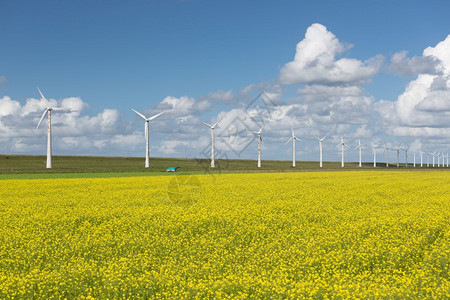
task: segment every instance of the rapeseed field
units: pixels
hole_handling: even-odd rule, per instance
[[[272,173],[113,178],[76,179],[0,180],[0,298],[82,299],[151,298],[163,299],[204,298],[242,299],[313,298],[447,298],[450,293],[450,172],[381,172],[349,172]]]

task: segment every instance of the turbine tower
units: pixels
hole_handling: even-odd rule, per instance
[[[397,158],[397,168],[399,167],[400,163],[400,150],[399,146],[394,150],[396,150]]]
[[[430,153],[433,157],[432,164],[433,169],[435,166],[435,158],[436,152],[432,152],[434,153]]]
[[[386,167],[389,167],[389,161],[388,163],[389,157],[389,153],[388,151],[392,149],[388,148],[387,144],[385,144],[385,149],[383,153],[385,154],[386,160]]]
[[[325,136],[321,139],[316,136],[314,136],[319,142],[319,146],[320,158],[320,162],[319,166],[322,167],[323,165],[322,159],[323,157],[323,146],[322,148],[323,140],[327,137]]]
[[[359,166],[361,169],[362,165],[362,149],[365,147],[360,143],[360,139],[358,139],[358,144],[355,148],[354,150],[357,150],[355,149],[359,148]]]
[[[301,141],[301,139],[297,138],[294,133],[294,130],[292,129],[291,128],[292,132],[292,137],[284,144],[288,144],[291,140],[293,143],[293,158],[292,167],[295,167],[296,165],[296,140]]]
[[[416,165],[416,152],[413,152],[413,166],[415,169]]]
[[[376,153],[376,149],[379,147],[376,145],[375,145],[372,144],[373,160],[373,165],[375,169],[377,165]]]
[[[344,165],[344,151],[346,144],[344,142],[343,137],[341,137],[341,142],[335,147],[341,147],[341,166],[343,169]]]
[[[211,129],[211,168],[215,168],[215,144],[214,131],[215,127],[221,120],[221,119],[215,123],[211,125],[204,122],[200,122]]]
[[[145,168],[148,168],[149,166],[149,156],[150,152],[149,139],[149,121],[150,121],[156,118],[165,112],[161,112],[151,117],[147,118],[146,116],[139,112],[133,109],[131,110],[133,111],[145,121],[145,141],[146,145],[145,160]]]
[[[420,167],[423,167],[423,153],[426,153],[421,150],[419,151],[420,155]]]
[[[410,147],[409,145],[408,148],[404,149],[404,148],[399,149],[405,152],[405,158],[406,156],[405,161],[405,166],[407,169],[408,165],[408,151]]]
[[[47,114],[47,153],[46,168],[52,168],[52,151],[51,130],[51,112],[54,111],[72,111],[72,109],[70,108],[53,108],[49,106],[49,107],[45,108],[42,115],[40,120],[36,128],[36,130],[39,128],[44,119],[46,114]],[[40,90],[38,86],[37,89],[40,95],[42,100],[45,100],[48,104],[48,101]]]
[[[261,166],[261,148],[262,140],[261,133],[264,126],[263,126],[256,132],[257,131],[252,132],[258,136],[258,156],[257,167],[260,168]]]

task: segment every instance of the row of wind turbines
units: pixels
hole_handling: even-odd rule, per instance
[[[433,162],[432,166],[435,167],[435,157],[439,158],[438,159],[437,167],[449,167],[449,153],[443,154],[445,153],[436,152],[430,153],[420,150],[420,167],[423,167],[423,154],[431,155],[433,158]],[[389,167],[388,156],[388,151],[396,151],[397,155],[397,167],[400,167],[400,151],[405,151],[405,167],[408,167],[408,153],[409,147],[405,149],[399,146],[396,148],[389,148],[385,143],[385,148],[384,153],[386,157],[386,167]],[[214,168],[215,160],[214,130],[216,126],[220,121],[220,120],[212,125],[202,122],[203,124],[211,129],[211,168]],[[296,141],[301,141],[301,139],[296,136],[294,130],[291,128],[292,135],[285,144],[292,142],[292,167],[296,167]],[[261,168],[261,157],[262,135],[263,126],[257,131],[252,131],[253,134],[257,135],[258,142],[257,167]],[[319,167],[323,168],[323,142],[327,136],[320,138],[314,135],[314,137],[319,143]],[[348,145],[344,141],[343,137],[341,137],[341,142],[335,147],[340,148],[341,156],[341,167],[345,167],[345,161],[344,157],[345,149]],[[362,152],[365,147],[358,138],[358,143],[354,150],[359,149],[359,162],[358,167],[362,167]],[[372,144],[373,162],[373,167],[377,167],[377,150],[380,146]],[[416,167],[416,153],[414,153],[413,167]],[[429,158],[427,155],[427,167],[429,167]],[[447,159],[446,165],[445,163],[445,159]],[[442,158],[442,165],[440,162]]]
[[[51,120],[52,111],[77,111],[71,108],[55,107],[45,107],[36,129],[38,129],[47,114],[47,153],[46,168],[52,168],[52,153]],[[145,121],[145,142],[146,146],[145,155],[145,168],[149,167],[150,148],[149,137],[149,122],[155,119],[164,113],[164,111],[150,117],[147,117],[143,114],[133,109],[131,110]],[[423,154],[427,154],[427,167],[430,167],[429,159],[432,155],[432,166],[435,167],[435,159],[437,156],[437,166],[445,167],[445,160],[447,158],[446,167],[449,167],[449,153],[435,152],[431,153],[420,150],[420,167],[423,167]],[[212,124],[201,122],[204,125],[210,128],[211,136],[211,168],[215,168],[215,141],[214,130],[222,119]],[[388,156],[388,151],[395,151],[397,154],[397,167],[400,167],[400,151],[404,151],[406,156],[405,162],[405,166],[408,167],[408,152],[409,148],[390,148],[385,144],[384,154],[386,155],[386,167],[389,167]],[[257,168],[261,168],[262,133],[263,126],[257,131],[251,132],[256,135],[258,140]],[[292,167],[296,167],[296,141],[303,141],[296,136],[293,129],[291,129],[292,135],[285,144],[292,142],[292,152],[293,154]],[[327,136],[321,137],[313,136],[319,143],[319,167],[323,168],[323,142]],[[347,145],[341,136],[341,141],[336,147],[341,149],[341,167],[345,166],[344,156],[345,148]],[[355,148],[355,150],[359,148],[359,167],[362,167],[362,150],[365,148],[358,139],[358,144]],[[379,148],[378,145],[372,145],[373,159],[373,166],[377,167],[376,149]],[[37,89],[42,99],[49,103],[39,88]],[[414,167],[416,167],[416,153],[414,153]]]

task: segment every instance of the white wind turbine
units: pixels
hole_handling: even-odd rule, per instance
[[[406,159],[405,157],[405,166],[407,169],[408,165],[408,151],[410,147],[409,145],[406,149],[403,148],[399,149],[405,152]]]
[[[359,167],[362,167],[362,149],[365,147],[360,143],[360,139],[358,139],[358,144],[355,148],[355,151],[358,147],[359,149]]]
[[[301,139],[297,138],[294,133],[294,130],[292,129],[291,128],[292,132],[292,137],[284,144],[288,144],[291,140],[293,143],[293,158],[292,167],[295,167],[296,165],[296,140],[301,141]]]
[[[447,165],[446,165],[448,169],[449,165],[449,153],[446,154],[447,161]]]
[[[378,145],[376,145],[372,144],[373,158],[373,166],[376,167],[377,165],[376,152],[377,147],[378,149]]]
[[[322,167],[323,165],[323,160],[322,162],[323,154],[323,145],[322,147],[323,141],[326,137],[325,135],[322,139],[321,139],[316,136],[314,136],[319,142],[319,146],[320,158],[320,162],[319,166]]]
[[[423,155],[425,152],[424,153],[421,149],[419,152],[420,154],[420,167],[423,167]]]
[[[165,112],[161,112],[151,117],[147,118],[146,116],[139,112],[133,109],[132,109],[135,113],[143,119],[145,120],[145,141],[146,145],[145,160],[145,168],[148,168],[149,166],[149,154],[150,150],[149,141],[149,121],[150,121],[156,118]]]
[[[343,139],[343,137],[341,137],[341,141],[340,142],[336,147],[341,147],[341,166],[343,169],[344,165],[344,152],[346,144],[345,143]]]
[[[427,162],[427,167],[429,167],[429,156],[432,154],[427,152],[426,154]]]
[[[36,130],[39,128],[44,119],[46,114],[47,114],[47,153],[46,168],[52,168],[52,151],[51,130],[51,112],[54,111],[74,111],[70,108],[60,108],[52,107],[48,106],[50,107],[45,108],[43,112],[42,116],[36,128]],[[41,89],[37,88],[42,100],[45,100],[48,104],[48,101],[40,90]]]
[[[217,125],[221,120],[221,119],[215,123],[211,125],[204,122],[200,122],[211,129],[211,168],[215,168],[215,141],[214,130]]]
[[[432,152],[434,153],[430,153],[433,157],[432,164],[433,169],[435,166],[435,158],[436,152]]]
[[[413,166],[415,169],[416,165],[416,152],[413,152]]]
[[[393,150],[396,150],[397,158],[397,169],[400,165],[400,150],[399,146],[395,149]]]
[[[257,131],[252,132],[258,136],[258,156],[257,167],[260,168],[261,166],[261,148],[262,140],[261,133],[264,126],[263,126],[256,132]]]
[[[388,148],[387,144],[385,144],[385,149],[383,153],[385,154],[386,160],[386,167],[389,167],[389,161],[388,163],[389,159],[389,153],[388,151],[392,149]]]

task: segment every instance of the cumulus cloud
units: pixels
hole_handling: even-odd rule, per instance
[[[205,95],[200,97],[200,99],[209,100],[220,102],[227,104],[235,103],[236,97],[232,90],[227,90],[225,91],[221,89],[218,90],[214,92],[211,92]]]
[[[429,55],[427,56],[418,56],[410,58],[407,58],[407,51],[402,51],[392,55],[391,59],[391,63],[388,69],[393,72],[400,75],[405,76],[410,76],[420,74],[435,74],[438,72],[439,60],[434,56]]]
[[[431,72],[423,66],[420,74],[406,86],[405,90],[394,103],[380,102],[377,106],[378,110],[384,118],[388,133],[398,136],[430,137],[437,136],[448,136],[450,129],[450,34],[445,40],[439,43],[434,47],[428,47],[423,52],[423,56],[409,61],[411,65],[426,58],[433,63],[429,66],[435,71]],[[398,61],[402,63],[408,61],[403,54]]]
[[[317,23],[311,25],[307,30],[304,39],[297,44],[295,57],[293,61],[287,63],[280,71],[280,82],[283,84],[297,84],[301,83],[322,84],[329,85],[347,83],[359,83],[377,74],[380,70],[384,60],[383,56],[375,56],[365,61],[349,58],[337,58],[345,51],[352,47],[339,41],[333,33],[328,31],[326,27]]]
[[[133,132],[129,123],[121,119],[119,112],[115,109],[106,109],[93,116],[82,115],[83,111],[89,105],[77,97],[69,97],[58,100],[54,99],[45,100],[32,98],[26,99],[24,104],[17,100],[13,100],[5,95],[0,101],[0,137],[1,141],[0,152],[5,153],[34,153],[43,151],[45,147],[45,140],[46,132],[44,126],[36,130],[35,129],[44,109],[49,106],[54,107],[69,107],[77,110],[72,112],[55,111],[52,115],[53,143],[55,150],[73,154],[96,154],[95,149],[105,154],[112,154],[119,149],[119,145],[122,141],[127,150],[134,149],[139,142],[137,136],[143,136],[143,134]]]

